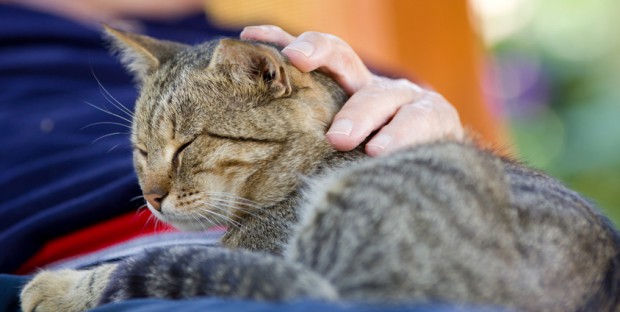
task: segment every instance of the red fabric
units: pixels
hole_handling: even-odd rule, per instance
[[[45,265],[57,261],[68,258],[87,254],[137,237],[154,233],[175,231],[172,228],[155,221],[149,210],[144,213],[131,212],[67,235],[55,239],[45,244],[42,249],[19,268],[15,273],[18,274],[28,274]]]

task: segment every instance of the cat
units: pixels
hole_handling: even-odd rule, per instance
[[[327,127],[347,96],[335,82],[318,72],[300,73],[272,45],[223,38],[192,46],[106,28],[107,34],[123,64],[132,72],[141,91],[136,106],[131,138],[134,149],[134,165],[149,209],[162,220],[184,230],[201,230],[212,225],[227,225],[220,248],[183,246],[150,250],[118,263],[102,265],[88,270],[42,271],[24,287],[21,295],[23,311],[82,311],[100,304],[144,297],[189,298],[201,296],[280,301],[301,298],[387,303],[451,302],[457,304],[489,305],[527,311],[619,311],[620,243],[617,231],[592,203],[547,175],[482,148],[470,141],[447,138],[370,159],[359,149],[347,153],[335,151],[324,138]]]

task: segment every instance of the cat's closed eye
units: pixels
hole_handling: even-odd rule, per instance
[[[178,164],[178,161],[181,154],[187,147],[193,143],[195,139],[193,139],[181,145],[176,151],[173,157],[172,161],[175,166],[179,165]]]
[[[219,133],[210,132],[206,134],[212,138],[228,141],[232,141],[240,143],[246,142],[253,143],[279,144],[281,144],[285,141],[279,139],[267,138],[261,138],[253,136],[233,135],[217,134]]]
[[[140,147],[136,146],[133,148],[138,151],[138,152],[142,157],[146,158],[148,157],[148,153],[145,148]]]

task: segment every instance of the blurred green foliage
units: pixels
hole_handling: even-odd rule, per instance
[[[526,2],[530,7],[526,23],[513,33],[493,44],[492,51],[496,60],[495,72],[499,72],[500,90],[508,90],[501,100],[505,104],[510,126],[519,155],[531,165],[544,170],[559,178],[569,186],[593,200],[620,226],[620,0],[539,0]]]

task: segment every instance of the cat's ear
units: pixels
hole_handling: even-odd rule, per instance
[[[162,63],[171,58],[180,51],[189,47],[180,43],[163,40],[159,40],[146,36],[127,32],[119,30],[103,25],[105,32],[106,38],[111,44],[113,50],[119,54],[121,63],[132,73],[137,81],[141,84],[145,77],[158,68]]]
[[[286,60],[275,48],[262,44],[247,42],[231,39],[222,39],[216,47],[209,67],[216,67],[221,66],[230,72],[235,79],[244,80],[249,80],[255,82],[262,82],[267,85],[271,94],[275,97],[285,97],[291,94],[292,89],[286,69]]]

